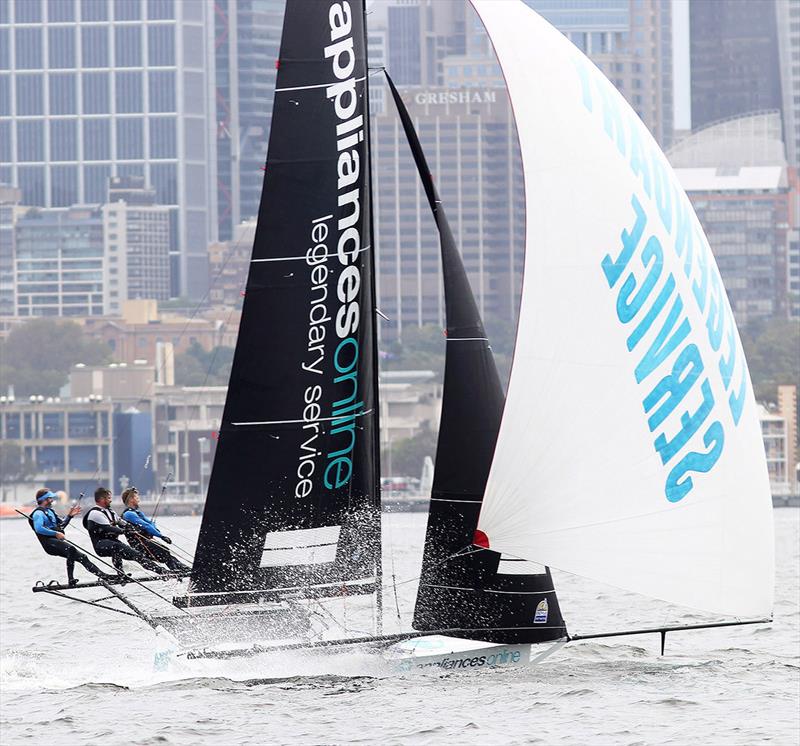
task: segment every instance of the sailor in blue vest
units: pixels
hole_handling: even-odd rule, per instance
[[[169,572],[154,561],[133,548],[121,542],[119,537],[125,533],[126,522],[120,519],[110,507],[112,496],[111,490],[99,486],[94,495],[96,505],[89,509],[82,520],[84,526],[87,530],[97,555],[111,557],[113,565],[118,571],[122,573],[122,561],[127,560],[136,562],[152,572],[160,575]]]
[[[75,562],[79,562],[91,573],[104,580],[115,580],[116,576],[104,573],[82,552],[65,540],[64,530],[70,522],[73,517],[80,513],[80,507],[74,506],[70,509],[66,518],[62,519],[55,512],[52,507],[56,494],[46,488],[41,488],[36,494],[37,507],[33,510],[29,517],[29,522],[44,550],[47,554],[66,558],[66,565],[68,580],[68,585],[73,586],[78,583],[74,576],[74,568]]]
[[[153,541],[153,537],[157,537],[167,544],[171,544],[172,540],[161,532],[156,525],[154,520],[147,517],[139,508],[139,496],[138,491],[134,486],[125,490],[122,494],[122,500],[125,506],[122,516],[123,520],[127,522],[129,530],[125,535],[130,545],[156,561],[165,564],[174,572],[185,573],[190,572],[191,568],[181,562],[166,548]]]

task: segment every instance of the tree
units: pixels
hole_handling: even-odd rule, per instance
[[[24,457],[22,447],[14,443],[4,442],[0,442],[0,482],[14,483],[31,479],[35,476],[37,465],[29,459]]]
[[[393,476],[411,476],[418,477],[421,473],[424,460],[426,456],[435,457],[437,442],[437,434],[430,427],[426,420],[419,432],[413,437],[400,440],[391,447],[391,458],[387,448],[381,457],[387,473]]]
[[[26,397],[33,394],[42,395],[57,395],[61,387],[67,383],[69,371],[77,363],[92,365],[102,364],[111,358],[111,350],[103,341],[94,339],[85,334],[83,328],[74,322],[57,319],[37,318],[13,327],[5,342],[0,342],[0,388],[4,393],[9,385],[13,386],[16,397]]]
[[[800,394],[800,322],[792,320],[772,319],[752,323],[742,330],[742,340],[757,400],[762,401],[775,402],[778,384],[795,384]]]
[[[216,347],[210,351],[206,351],[199,343],[193,342],[185,353],[176,355],[175,362],[175,380],[177,385],[192,386],[203,386],[227,385],[233,360],[234,348],[222,346]]]

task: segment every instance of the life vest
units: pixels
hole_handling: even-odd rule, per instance
[[[98,506],[94,506],[88,510],[82,519],[82,524],[87,531],[94,547],[99,540],[111,540],[118,541],[118,531],[108,530],[112,527],[117,528],[116,523],[118,519],[114,511],[107,509],[111,516],[111,526],[88,520],[93,511],[105,512]]]
[[[33,519],[34,512],[42,512],[47,518],[50,511],[55,518],[56,525],[52,530],[59,531],[63,530],[62,522],[52,509],[46,509],[40,506],[38,506],[30,513],[27,520],[28,520],[29,525],[34,532],[37,538],[43,546],[47,539],[55,538],[53,537],[39,534],[36,530]]]

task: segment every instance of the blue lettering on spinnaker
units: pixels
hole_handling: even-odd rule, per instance
[[[664,260],[663,249],[658,238],[647,233],[647,215],[635,193],[631,196],[632,226],[620,232],[621,247],[615,259],[608,254],[601,260],[601,268],[610,290],[616,290],[616,312],[619,323],[634,327],[627,340],[627,349],[632,355],[634,378],[642,390],[642,405],[649,431],[655,434],[653,445],[664,466],[670,466],[665,483],[665,495],[670,502],[678,502],[694,487],[690,472],[708,472],[720,457],[724,441],[724,432],[720,421],[713,418],[715,399],[698,344],[693,341],[693,330],[685,310],[683,298],[671,273],[662,279]],[[693,439],[700,433],[707,451],[693,451]],[[640,341],[649,333],[650,343],[639,346]]]
[[[738,426],[744,405],[749,375],[731,308],[721,284],[710,247],[684,191],[677,182],[665,158],[651,138],[647,137],[642,123],[623,101],[606,77],[590,67],[584,58],[576,57],[573,61],[579,84],[580,100],[586,111],[594,115],[619,155],[636,177],[642,189],[642,197],[652,204],[664,230],[671,239],[673,253],[682,260],[684,274],[691,282],[693,302],[706,320],[706,333],[713,350],[720,354],[716,371],[719,375],[716,381],[727,394],[728,407],[734,426]],[[638,212],[634,232],[639,229],[640,218]],[[609,269],[604,261],[603,268],[607,278]],[[637,334],[633,340],[635,344],[643,335]],[[623,239],[623,253],[628,251]]]
[[[709,473],[720,459],[725,443],[725,427],[738,427],[748,391],[749,376],[736,325],[711,250],[690,202],[666,160],[641,123],[604,76],[590,67],[583,57],[574,58],[580,102],[612,144],[615,152],[634,176],[638,186],[630,198],[632,216],[620,235],[620,245],[604,256],[600,267],[614,298],[617,320],[629,330],[625,345],[631,356],[635,380],[642,390],[643,408],[649,431],[655,435],[653,445],[663,465],[670,469],[665,479],[665,495],[670,502],[680,502],[694,487],[693,474]],[[692,326],[687,303],[694,307],[703,321]],[[665,262],[664,251],[671,252],[675,259]],[[646,226],[651,215],[659,228]],[[674,275],[665,265],[676,268]]]

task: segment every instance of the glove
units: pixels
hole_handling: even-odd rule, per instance
[[[162,534],[161,538],[162,540],[163,541],[168,544],[171,544],[172,542],[171,538],[167,536]]]

